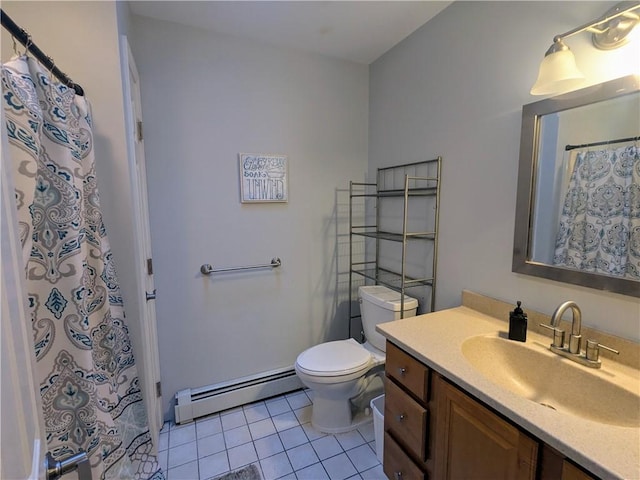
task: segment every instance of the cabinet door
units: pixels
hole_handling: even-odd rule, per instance
[[[537,442],[457,388],[444,380],[439,375],[434,375],[433,381],[437,383],[437,423],[436,432],[437,436],[435,477],[443,479],[462,479],[521,480],[535,478],[538,446]]]
[[[565,459],[563,463],[562,474],[561,480],[595,480],[595,478],[573,464],[566,460]]]
[[[540,459],[538,469],[538,480],[596,480],[593,476],[573,464],[569,461],[561,454],[547,444],[541,444],[540,453]]]

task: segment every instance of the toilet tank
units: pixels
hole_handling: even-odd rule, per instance
[[[376,285],[374,286],[363,286],[359,287],[359,299],[361,307],[361,319],[366,340],[379,350],[386,351],[386,338],[376,331],[375,328],[377,324],[397,320],[401,318],[401,298],[400,293],[383,286]],[[415,299],[405,294],[404,299],[404,318],[415,316],[419,302]]]

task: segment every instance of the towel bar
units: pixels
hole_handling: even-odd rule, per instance
[[[207,275],[214,273],[235,271],[242,270],[254,269],[267,268],[276,268],[281,266],[281,262],[280,258],[276,257],[271,260],[270,264],[265,264],[245,266],[236,267],[216,268],[209,264],[203,264],[200,269],[202,274]]]

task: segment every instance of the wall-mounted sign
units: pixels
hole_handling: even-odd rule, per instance
[[[266,202],[288,202],[288,166],[287,157],[283,155],[261,154],[252,154],[240,153],[239,158],[240,167],[241,203]]]

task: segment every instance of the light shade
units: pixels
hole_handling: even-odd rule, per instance
[[[530,92],[533,95],[542,95],[563,93],[574,89],[581,85],[584,81],[585,77],[577,67],[574,55],[567,47],[563,45],[564,48],[560,49],[550,50],[541,62],[538,77]]]

